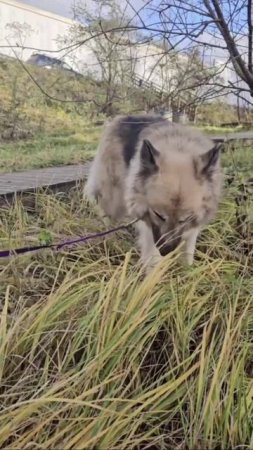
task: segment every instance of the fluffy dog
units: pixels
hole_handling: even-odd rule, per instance
[[[199,131],[179,124],[171,123],[159,116],[119,116],[106,126],[85,187],[85,194],[88,198],[97,202],[107,216],[114,220],[120,220],[125,217],[140,219],[136,225],[139,236],[138,240],[143,264],[149,270],[165,255],[172,251],[184,240],[183,254],[187,263],[192,265],[197,237],[202,227],[214,217],[217,209],[222,187],[222,176],[220,164],[221,143],[214,145],[210,139]]]

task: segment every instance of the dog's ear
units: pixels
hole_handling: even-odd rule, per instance
[[[201,161],[203,165],[202,170],[202,174],[207,174],[213,171],[216,167],[219,161],[221,151],[223,147],[223,144],[219,143],[213,147],[213,148],[203,155],[201,155]]]
[[[224,147],[224,143],[217,143],[217,144],[207,152],[202,155],[198,157],[197,166],[198,171],[199,175],[203,176],[204,177],[210,177],[214,172],[217,168],[219,164],[221,151],[222,151]]]
[[[141,149],[140,155],[141,159],[142,171],[142,175],[150,175],[158,171],[157,159],[158,159],[160,154],[155,148],[149,140],[144,140]]]

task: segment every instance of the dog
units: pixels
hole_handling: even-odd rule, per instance
[[[213,143],[209,138],[199,131],[183,125],[171,123],[162,117],[154,115],[118,116],[106,125],[95,157],[90,170],[84,193],[87,198],[97,203],[107,217],[113,220],[121,220],[126,217],[137,219],[138,244],[141,254],[141,260],[148,272],[159,262],[161,258],[174,250],[183,241],[182,248],[185,263],[190,265],[193,263],[196,241],[201,229],[213,219],[217,210],[222,188],[222,173],[220,161],[222,145]]]

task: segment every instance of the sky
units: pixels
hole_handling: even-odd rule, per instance
[[[71,18],[73,17],[72,9],[71,8],[74,3],[74,0],[15,0],[21,3],[23,3],[31,5],[60,15]]]
[[[18,2],[34,6],[60,15],[69,18],[73,18],[74,5],[79,3],[81,0],[16,0]],[[209,52],[207,49],[206,54],[207,59],[211,59],[215,58],[222,61],[222,60],[227,58],[227,52],[223,51],[220,48],[218,52],[214,49]],[[151,2],[147,0],[131,0],[128,4],[132,3],[136,10],[140,10],[145,3],[151,3],[156,4],[156,0],[151,0]],[[146,24],[148,24],[149,20],[156,22],[155,18],[150,19],[149,14],[145,14],[145,8],[142,12],[144,15]],[[198,39],[209,42],[210,37],[205,31],[202,36]],[[134,11],[129,7],[129,16],[131,17]],[[124,3],[124,0],[119,0],[121,7]],[[185,42],[182,43],[185,45]],[[210,63],[210,61],[207,62]]]
[[[23,3],[37,7],[41,9],[64,16],[69,18],[73,18],[73,13],[74,3],[78,4],[78,0],[17,0],[19,3]],[[143,0],[134,0],[133,4],[134,4],[135,8],[140,9],[143,5]],[[120,0],[120,4],[124,4],[124,0]]]

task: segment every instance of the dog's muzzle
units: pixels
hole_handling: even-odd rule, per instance
[[[153,233],[154,241],[160,252],[161,256],[165,256],[177,248],[181,241],[182,236],[177,231],[173,230],[169,231],[166,235],[162,235],[160,230],[158,226],[155,224],[151,222],[152,231]]]

